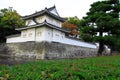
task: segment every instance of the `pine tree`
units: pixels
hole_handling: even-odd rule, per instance
[[[85,16],[81,22],[82,29],[81,30],[81,36],[82,36],[84,40],[88,41],[97,42],[99,43],[99,46],[98,55],[102,55],[103,49],[104,51],[104,45],[108,45],[112,48],[113,45],[114,47],[114,39],[111,39],[115,37],[113,36],[118,36],[120,33],[120,26],[119,15],[120,7],[119,0],[108,0],[104,1],[99,1],[92,4],[90,10],[89,8],[89,13],[88,11],[86,18]],[[86,35],[87,37],[87,38],[85,37]]]

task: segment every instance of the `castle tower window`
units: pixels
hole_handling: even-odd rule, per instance
[[[48,35],[50,35],[50,32],[48,32]]]
[[[62,37],[63,38],[64,38],[63,34]]]
[[[28,33],[30,34],[27,36],[31,37],[32,35],[32,33]]]
[[[26,36],[26,34],[23,34],[23,38],[27,37]]]
[[[56,34],[57,37],[59,37],[59,34]]]
[[[37,36],[41,36],[42,34],[42,32],[37,32]]]

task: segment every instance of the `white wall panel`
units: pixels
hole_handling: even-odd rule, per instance
[[[63,24],[59,21],[51,17],[47,16],[46,15],[46,19],[48,23],[55,25],[59,27],[61,27],[61,24]]]

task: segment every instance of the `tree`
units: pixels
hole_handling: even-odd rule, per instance
[[[0,42],[5,42],[6,38],[5,37],[9,35],[18,33],[18,31],[15,31],[15,28],[22,27],[24,26],[24,21],[23,21],[18,13],[10,7],[7,9],[8,8],[2,9],[0,11]]]
[[[102,53],[104,49],[104,45],[110,45],[108,46],[112,47],[114,43],[114,40],[109,38],[113,38],[114,35],[118,35],[120,32],[120,26],[119,24],[120,22],[118,18],[119,18],[119,15],[118,14],[120,10],[119,0],[107,0],[105,1],[99,1],[92,4],[90,9],[89,12],[88,11],[86,18],[85,16],[81,22],[81,27],[82,25],[81,31],[80,31],[83,39],[87,41],[98,42],[99,44],[99,46],[98,55],[102,55]],[[86,36],[86,34],[88,38],[83,37],[84,36]],[[105,35],[106,32],[106,37]]]
[[[75,25],[67,22],[64,22],[62,25],[63,28],[71,31],[71,35],[77,35],[78,33],[77,29],[79,28]]]
[[[79,35],[79,30],[80,22],[79,17],[78,19],[75,15],[75,17],[71,17],[67,18],[67,21],[63,23],[62,22],[62,26],[63,28],[71,31],[71,34],[69,35],[76,37],[77,37],[78,33]]]

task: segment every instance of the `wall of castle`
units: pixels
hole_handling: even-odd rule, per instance
[[[8,58],[13,59],[17,59],[15,60],[20,59],[25,60],[30,59],[30,60],[34,59],[32,60],[41,59],[54,59],[69,58],[77,58],[92,57],[97,56],[97,47],[96,49],[83,47],[70,45],[66,44],[59,43],[41,42],[25,42],[21,43],[12,43],[1,45],[0,46],[0,57]]]
[[[79,46],[91,48],[95,48],[98,47],[94,44],[89,43],[78,40],[73,39],[65,36],[65,33],[61,32],[62,31],[57,30],[47,27],[37,27],[39,28],[34,28],[26,30],[24,30],[21,32],[21,36],[17,37],[15,37],[7,38],[7,43],[22,42],[33,41],[40,42],[44,41],[51,42],[57,42],[67,44]]]
[[[96,44],[94,44],[86,42],[80,40],[76,40],[68,37],[67,37],[63,38],[63,39],[61,43],[68,44],[72,45],[85,47],[90,48],[97,48]]]
[[[35,28],[30,28],[32,29],[23,30],[21,33],[21,37],[22,41],[26,41],[24,42],[29,41],[34,41],[35,39]]]
[[[50,40],[49,37],[46,36],[47,30],[46,32],[46,27],[37,27],[39,28],[34,28],[26,30],[21,31],[21,35],[16,37],[8,37],[6,43],[11,43],[22,42],[33,41],[42,42],[40,41],[45,41],[45,37],[47,40]]]
[[[47,15],[42,15],[44,16],[40,16],[36,18],[35,19],[37,23],[42,23],[46,20],[48,23],[55,25],[59,27],[63,27],[61,26],[61,22]],[[30,19],[26,20],[26,25],[29,26],[37,24],[32,20],[34,19]],[[55,13],[54,11],[51,12]],[[56,15],[57,15],[58,14],[56,14]]]
[[[63,42],[63,40],[65,35],[66,34],[62,32],[57,30],[53,30],[53,40],[51,41],[56,42]]]
[[[36,28],[35,33],[36,33],[35,37],[36,37],[34,41],[40,42],[45,40],[45,32],[46,28],[44,27],[42,27],[38,28],[40,27]]]
[[[44,51],[45,47],[44,49],[44,43],[29,42],[25,42],[21,43],[15,43],[1,44],[0,47],[0,58],[6,59],[7,57],[7,59],[22,60],[28,60],[26,59],[31,60],[34,59],[32,60],[39,59],[44,59]]]
[[[59,21],[51,17],[46,15],[46,21],[49,23],[54,25],[58,27],[62,27],[61,24],[63,24]]]
[[[66,58],[70,59],[68,58],[79,58],[92,57],[97,56],[97,48],[89,48],[78,46],[71,45],[59,43],[45,43],[45,59],[61,59],[62,57],[62,59]]]
[[[42,16],[36,17],[35,19],[37,23],[43,23],[46,19],[46,15],[44,15]],[[27,27],[28,26],[35,25],[36,23],[32,20],[34,19],[29,19],[25,21]]]
[[[40,16],[35,19],[38,23],[43,23],[45,21],[46,17],[45,15],[41,16]]]
[[[45,27],[45,41],[51,42],[53,39],[53,29],[49,28],[50,27]]]
[[[17,36],[15,37],[11,37],[13,38],[9,37],[6,39],[6,43],[12,43],[21,42],[25,42],[21,40],[21,36]]]
[[[35,25],[36,23],[31,19],[29,19],[25,21],[26,26]]]

